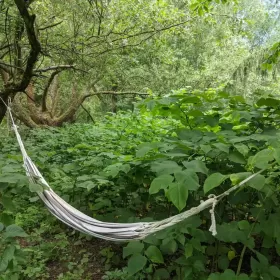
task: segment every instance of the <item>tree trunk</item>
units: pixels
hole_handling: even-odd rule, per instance
[[[0,123],[1,123],[5,116],[7,111],[6,105],[3,102],[4,101],[7,105],[8,101],[8,97],[6,96],[1,96],[0,94],[0,96],[2,99],[0,99]],[[3,101],[1,100],[3,99]]]

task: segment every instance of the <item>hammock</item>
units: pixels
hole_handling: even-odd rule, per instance
[[[36,192],[38,195],[52,214],[57,218],[67,225],[81,232],[100,238],[113,241],[121,241],[140,240],[152,234],[176,224],[188,218],[189,217],[199,213],[205,209],[212,207],[210,211],[212,224],[209,230],[213,235],[217,235],[215,216],[214,212],[216,204],[224,197],[244,184],[254,177],[262,172],[262,170],[252,175],[235,186],[218,196],[210,195],[206,201],[201,201],[201,204],[186,211],[161,221],[151,222],[121,223],[109,223],[100,221],[84,214],[73,207],[61,198],[53,191],[29,156],[26,151],[20,135],[13,119],[11,108],[2,100],[6,106],[12,123],[12,127],[14,131],[23,157],[23,161],[26,174],[29,178],[30,182],[42,185],[44,190]]]

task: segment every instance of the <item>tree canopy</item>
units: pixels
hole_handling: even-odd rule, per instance
[[[279,165],[280,161],[280,101],[279,94],[280,10],[279,1],[271,0],[78,0],[74,1],[36,0],[0,0],[0,280],[40,279],[153,280],[169,279],[176,280],[209,280],[236,279],[241,280],[280,279]],[[125,223],[157,221],[194,209],[210,198],[215,202],[212,207],[141,240],[114,244],[79,233],[51,216],[38,200],[42,192],[48,192],[39,184],[29,182],[22,167],[22,157],[10,128],[11,121],[6,111],[9,105],[29,155],[55,192],[67,202],[89,216],[110,223]]]

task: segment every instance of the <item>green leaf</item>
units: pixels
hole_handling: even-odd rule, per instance
[[[186,185],[178,182],[173,182],[175,183],[171,183],[166,195],[169,199],[176,207],[180,212],[186,205],[186,202],[188,198],[188,189]]]
[[[39,184],[33,183],[29,183],[29,190],[32,192],[43,192],[43,187]]]
[[[250,230],[250,225],[248,221],[247,220],[243,220],[238,222],[238,227],[242,230]]]
[[[269,163],[270,162],[274,159],[273,152],[274,154],[274,151],[269,149],[265,149],[259,152],[254,156],[249,159],[249,164],[250,164],[259,168],[262,169],[268,168],[270,166]]]
[[[244,156],[240,153],[236,151],[232,151],[234,152],[230,152],[228,157],[230,161],[241,164],[246,164],[246,162]]]
[[[160,250],[156,247],[156,246],[153,245],[149,246],[147,250],[146,249],[145,254],[152,262],[157,263],[164,263],[164,260]]]
[[[136,153],[136,157],[143,157],[148,153],[153,150],[157,147],[157,144],[155,143],[144,143],[140,145],[139,145],[138,149]]]
[[[249,150],[249,149],[245,144],[239,143],[241,144],[234,144],[234,146],[237,150],[238,152],[244,156],[246,156],[248,154]]]
[[[235,185],[239,183],[247,178],[253,174],[249,172],[240,172],[242,173],[238,173],[232,174],[230,175],[230,179],[233,185]]]
[[[178,248],[177,242],[173,239],[167,238],[163,240],[161,246],[160,244],[160,249],[163,254],[167,254],[174,255],[175,251],[176,252]]]
[[[187,161],[182,162],[185,167],[189,170],[191,170],[195,172],[199,172],[207,175],[208,173],[208,169],[205,164],[205,163],[199,160],[194,160],[189,162]]]
[[[3,235],[4,238],[13,237],[26,237],[28,236],[21,227],[20,227],[16,225],[10,225],[8,226],[7,226],[4,234]]]
[[[149,191],[150,194],[154,194],[158,192],[159,192],[160,189],[167,189],[170,184],[171,184],[174,179],[174,177],[170,175],[161,175],[153,180],[150,186]]]
[[[257,272],[259,270],[260,264],[257,260],[252,257],[251,256],[250,261],[251,268],[253,272]]]
[[[263,106],[274,107],[278,107],[280,103],[280,101],[278,99],[270,98],[262,98],[258,100],[257,103],[258,106]]]
[[[280,278],[280,269],[278,267],[274,266],[270,266],[269,268],[269,272],[272,273],[270,274],[277,278]]]
[[[153,162],[151,166],[151,170],[159,175],[163,175],[172,174],[176,172],[181,171],[182,169],[176,162],[172,161],[171,161],[165,160],[167,161],[157,162]]]
[[[146,257],[139,254],[134,254],[128,261],[128,265],[127,269],[129,274],[132,275],[133,275],[138,272],[142,270],[145,266],[147,262],[147,258]]]
[[[7,247],[4,251],[2,255],[2,257],[0,263],[0,272],[4,272],[7,268],[9,264],[9,262],[13,259],[15,251],[15,246],[11,245]]]
[[[127,258],[126,257],[134,254],[141,253],[144,248],[144,244],[139,241],[131,241],[133,242],[129,242],[127,246],[123,248],[123,258]]]
[[[219,257],[218,260],[218,267],[223,270],[226,270],[228,268],[229,264],[229,260],[227,256],[225,255],[223,255]]]
[[[115,164],[114,164],[107,166],[104,170],[107,176],[115,178],[113,177],[115,177],[122,171],[127,174],[130,170],[130,166],[129,164],[117,163]]]
[[[185,245],[185,254],[186,258],[188,258],[192,256],[193,254],[193,248],[192,244],[188,243]]]
[[[221,151],[222,151],[228,154],[229,152],[229,145],[228,145],[221,143],[214,143],[216,144],[212,144]]]
[[[221,185],[228,177],[227,175],[224,175],[220,173],[213,173],[205,180],[203,188],[204,188],[204,193],[206,193],[215,188]]]
[[[194,171],[190,170],[183,170],[185,171],[181,171],[174,173],[175,178],[177,182],[183,185],[185,185],[188,190],[197,190],[199,187],[199,179],[197,175]]]
[[[277,149],[274,149],[273,155],[278,164],[280,163],[280,148],[275,148]]]
[[[76,183],[76,186],[79,188],[85,189],[89,191],[92,189],[94,189],[96,187],[96,183],[95,183],[91,181],[82,181],[84,182]]]
[[[247,182],[248,185],[253,188],[257,190],[261,190],[264,187],[265,183],[266,180],[264,176],[260,174],[257,175],[253,178]]]
[[[25,185],[28,181],[28,180],[25,175],[19,174],[2,174],[0,178],[0,182],[9,183],[18,183],[20,181],[24,182]]]
[[[1,202],[5,209],[10,210],[8,211],[14,212],[16,208],[15,209],[15,205],[14,205],[12,200],[10,200],[12,199],[6,196],[2,196],[1,201]]]
[[[154,274],[153,279],[156,280],[168,280],[170,279],[170,275],[168,271],[164,268],[159,268],[161,269],[157,269]]]
[[[13,215],[7,214],[8,213],[4,213],[0,214],[0,221],[6,226],[8,226],[14,224],[14,219]]]
[[[0,223],[0,233],[4,228],[4,224]]]

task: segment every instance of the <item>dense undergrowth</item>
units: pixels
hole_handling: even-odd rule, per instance
[[[54,190],[64,199],[87,214],[105,221],[132,222],[141,220],[149,221],[162,219],[197,205],[210,194],[220,194],[261,168],[266,170],[236,192],[231,194],[216,206],[217,236],[213,237],[209,231],[211,222],[209,211],[205,211],[142,241],[118,245],[101,241],[75,232],[63,225],[49,214],[37,197],[33,186],[29,186],[23,171],[20,153],[13,136],[1,137],[0,176],[1,207],[0,222],[1,279],[98,279],[102,273],[104,279],[240,279],[280,279],[280,243],[279,182],[280,144],[279,136],[280,100],[270,96],[260,98],[255,104],[251,104],[239,96],[231,96],[221,91],[209,90],[205,92],[181,90],[162,98],[149,98],[139,104],[133,113],[121,112],[116,115],[109,115],[98,125],[74,124],[57,129],[21,130],[28,152]],[[100,266],[100,271],[93,265],[97,261]]]

